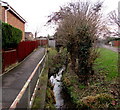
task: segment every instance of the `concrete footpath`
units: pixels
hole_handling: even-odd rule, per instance
[[[118,47],[114,47],[107,45],[101,45],[101,47],[106,48],[115,52],[118,52],[119,48]]]
[[[23,61],[16,67],[7,73],[2,76],[2,101],[3,105],[2,103],[2,108],[6,108],[10,107],[10,106],[20,91],[21,89],[24,85],[27,80],[35,68],[36,66],[44,55],[45,49],[46,48],[39,48],[36,50],[31,54]]]

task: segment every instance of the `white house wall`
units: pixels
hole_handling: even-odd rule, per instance
[[[48,43],[50,47],[54,47],[55,49],[55,40],[49,40]]]

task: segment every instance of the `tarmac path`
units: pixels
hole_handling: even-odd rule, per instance
[[[106,48],[115,52],[118,52],[118,47],[114,47],[102,44],[101,47]]]
[[[33,52],[23,61],[16,67],[7,73],[2,76],[2,108],[9,108],[12,103],[22,88],[29,77],[35,68],[36,66],[44,55],[45,49],[46,48],[39,48]]]

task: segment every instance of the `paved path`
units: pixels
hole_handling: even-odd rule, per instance
[[[25,83],[27,79],[28,79],[30,75],[33,71],[36,66],[42,57],[43,57],[45,49],[43,48],[39,48],[30,55],[19,65],[12,70],[2,76],[2,96],[3,108],[5,108],[9,107],[12,103],[13,101],[16,97]]]
[[[109,49],[115,52],[118,52],[118,48],[116,47],[109,46],[107,45],[103,45],[102,43],[101,47]]]

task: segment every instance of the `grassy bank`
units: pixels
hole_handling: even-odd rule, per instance
[[[45,105],[45,109],[55,109],[55,106],[54,106],[56,102],[55,99],[53,91],[53,87],[48,79],[48,84],[46,92],[46,96]]]
[[[53,91],[53,87],[49,79],[48,79],[46,93],[45,105],[45,109],[55,109],[55,106],[54,106],[56,102],[55,103],[55,99]],[[48,78],[51,78],[49,77],[53,74],[50,74],[50,69],[51,67],[52,71],[54,71],[56,66],[58,65],[54,64],[54,61],[53,61],[56,55],[57,55],[57,51],[53,48],[49,48],[48,51],[49,51],[48,54],[48,66],[49,70],[48,74]]]
[[[94,67],[95,71],[95,75],[92,77],[91,77],[87,86],[83,85],[79,83],[79,79],[77,75],[70,72],[69,67],[67,73],[63,75],[63,84],[71,98],[73,102],[76,106],[78,108],[85,109],[104,108],[109,109],[118,108],[120,104],[119,95],[118,97],[118,92],[119,90],[118,85],[116,81],[116,78],[118,74],[117,67],[117,53],[111,51],[107,49],[100,48],[100,57],[97,59],[96,60]]]
[[[37,93],[35,98],[32,109],[41,109],[44,108],[45,105],[46,89],[47,88],[47,81],[48,81],[48,66],[47,63],[46,64],[41,76],[40,78],[39,86],[38,87]],[[47,61],[46,61],[47,62]]]
[[[54,105],[55,103],[54,95],[52,90],[53,89],[52,86],[49,81],[48,77],[49,75],[48,76],[49,71],[48,73],[49,68],[51,68],[53,64],[53,59],[57,53],[58,52],[54,49],[50,48],[47,50],[49,51],[48,54],[48,59],[47,59],[45,67],[40,78],[40,81],[38,89],[33,105],[32,109],[41,109],[46,108],[44,109],[48,108],[46,109],[52,109],[56,107]]]

